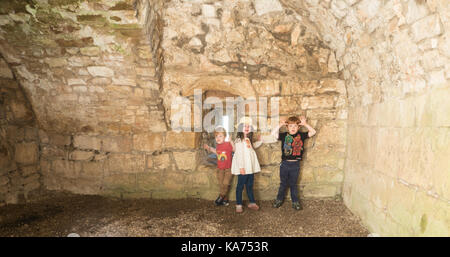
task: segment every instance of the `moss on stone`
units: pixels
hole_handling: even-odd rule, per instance
[[[81,1],[79,0],[48,0],[49,5],[56,6],[62,6],[74,4],[77,4]]]
[[[132,5],[126,2],[120,2],[118,3],[114,6],[108,9],[111,10],[134,10],[134,9]]]
[[[0,14],[8,14],[13,12],[16,13],[21,13],[19,12],[27,13],[26,6],[27,5],[34,6],[34,4],[32,0],[2,0],[4,1],[0,1]]]
[[[77,15],[77,20],[80,22],[99,22],[104,23],[106,22],[106,18],[103,16],[99,14],[86,14],[82,15]]]

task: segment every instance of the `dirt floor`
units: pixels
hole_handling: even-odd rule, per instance
[[[87,196],[64,194],[64,195],[24,205],[11,205],[0,207],[0,236],[7,237],[39,236],[64,237],[71,233],[76,233],[83,237],[113,236],[159,236],[163,237],[182,236],[188,237],[193,236],[292,236],[303,237],[307,236],[330,237],[336,236],[347,237],[365,237],[370,233],[360,223],[359,219],[353,215],[344,205],[341,200],[330,199],[322,200],[303,200],[303,210],[295,211],[288,200],[280,209],[273,208],[270,201],[257,202],[261,207],[259,211],[253,211],[244,207],[244,212],[239,214],[235,213],[235,206],[233,202],[228,206],[222,206],[216,207],[212,201],[194,199],[176,200],[130,199],[125,200],[95,196]]]

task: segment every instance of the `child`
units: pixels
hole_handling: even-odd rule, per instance
[[[235,143],[235,153],[233,157],[232,166],[231,170],[233,175],[238,175],[238,181],[236,189],[236,212],[240,213],[243,211],[242,202],[242,192],[245,184],[247,194],[250,202],[248,208],[258,211],[259,207],[255,202],[253,191],[254,173],[260,172],[260,166],[255,152],[253,146],[257,149],[262,143],[259,137],[257,142],[253,145],[252,140],[254,128],[252,121],[249,117],[243,117],[238,125],[238,130]]]
[[[231,142],[225,142],[226,134],[225,128],[219,126],[215,129],[215,133],[216,147],[215,149],[205,144],[204,147],[207,150],[216,154],[217,158],[217,170],[216,175],[217,175],[220,192],[218,197],[215,201],[216,206],[222,205],[229,206],[228,194],[230,183],[232,178],[231,169],[232,152],[234,151],[234,144]]]
[[[272,135],[276,138],[281,141],[282,159],[280,166],[280,185],[277,197],[273,204],[273,208],[279,208],[283,202],[286,189],[289,187],[291,193],[292,207],[296,210],[301,210],[302,208],[298,196],[297,182],[300,171],[300,161],[302,157],[304,142],[306,138],[314,136],[317,132],[311,126],[306,123],[306,118],[302,116],[299,120],[297,117],[289,117],[287,121],[282,121],[279,126],[272,131]],[[279,129],[285,124],[289,132],[279,133]],[[308,130],[308,132],[299,132],[299,126],[305,126]]]

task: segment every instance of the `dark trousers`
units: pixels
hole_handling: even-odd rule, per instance
[[[292,202],[299,202],[298,194],[297,181],[299,176],[300,170],[300,161],[291,162],[287,161],[282,161],[280,167],[280,185],[277,197],[278,200],[283,201],[285,194],[287,188],[291,189],[290,190]]]
[[[236,204],[238,205],[242,205],[242,194],[244,186],[245,185],[248,198],[249,198],[250,203],[255,203],[254,195],[253,192],[254,174],[248,174],[246,175],[238,175],[238,180],[236,190]]]

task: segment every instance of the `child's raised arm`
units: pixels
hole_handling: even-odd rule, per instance
[[[217,154],[216,149],[209,146],[205,144],[204,145],[204,149],[205,149],[216,154]]]
[[[300,123],[299,125],[305,126],[308,130],[308,137],[311,137],[315,135],[316,134],[316,130],[310,126],[310,125],[306,123],[306,118],[303,116],[301,116],[300,119]]]
[[[235,145],[234,141],[230,141],[230,143],[232,146],[233,152],[235,152]]]

